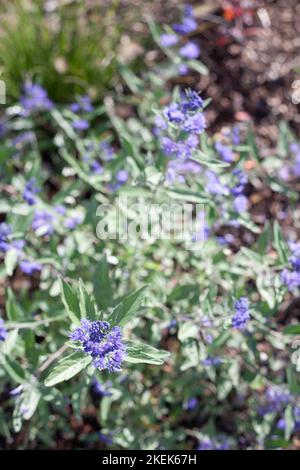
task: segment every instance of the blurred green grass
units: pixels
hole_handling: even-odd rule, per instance
[[[92,8],[88,8],[85,1],[65,2],[59,1],[55,2],[15,0],[0,3],[0,77],[6,84],[8,102],[19,98],[23,83],[27,79],[37,81],[47,90],[50,97],[58,103],[68,102],[72,100],[76,94],[88,93],[94,99],[101,99],[105,91],[114,87],[117,76],[117,48],[122,33],[122,29],[116,18],[116,13],[120,0],[114,0],[107,2],[101,2]],[[52,6],[51,10],[44,7],[48,5]]]

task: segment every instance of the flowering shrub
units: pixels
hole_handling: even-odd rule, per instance
[[[154,37],[167,53],[167,68],[162,63],[159,76],[151,73],[142,80],[132,75],[130,82],[139,103],[125,122],[116,113],[117,101],[124,98],[110,96],[102,107],[94,106],[87,96],[81,96],[64,108],[58,107],[38,84],[25,84],[23,94],[16,105],[7,109],[2,123],[1,160],[1,217],[0,232],[1,274],[7,288],[0,321],[1,397],[0,435],[12,447],[17,434],[19,447],[56,448],[62,439],[74,448],[207,449],[285,448],[291,446],[299,428],[299,359],[292,360],[293,336],[300,333],[296,319],[284,325],[279,314],[299,289],[299,250],[293,228],[283,232],[280,226],[282,219],[267,221],[255,216],[252,197],[256,189],[267,188],[275,195],[285,194],[292,208],[296,201],[293,186],[298,149],[293,134],[283,124],[279,133],[278,155],[262,158],[251,129],[241,125],[212,136],[206,114],[209,101],[193,90],[174,90],[171,97],[161,85],[179,66],[192,67],[191,57],[183,61],[185,54],[175,58],[169,48],[177,47],[196,26],[193,14],[188,9],[182,21],[164,32],[151,25]],[[114,223],[117,212],[128,221],[142,223],[147,207],[163,207],[161,218],[166,219],[166,206],[188,203],[192,208],[192,219],[204,215],[191,239],[163,237],[120,236],[98,229],[104,220]],[[105,114],[110,118],[106,127],[99,118]],[[287,166],[288,174],[282,175],[282,167]]]

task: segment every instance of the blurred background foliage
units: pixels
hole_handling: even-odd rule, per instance
[[[26,79],[33,80],[39,83],[47,90],[50,97],[56,102],[69,102],[75,95],[88,92],[92,98],[101,98],[106,90],[114,87],[117,71],[117,54],[118,46],[122,32],[122,25],[116,21],[116,12],[119,6],[120,0],[93,3],[82,1],[9,0],[0,2],[0,76],[6,83],[8,101],[18,98],[23,84]]]

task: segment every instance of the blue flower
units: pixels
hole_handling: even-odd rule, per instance
[[[291,291],[300,286],[300,245],[296,243],[290,243],[290,248],[292,253],[289,259],[290,267],[283,270],[280,276],[281,280],[288,288]]]
[[[40,85],[36,84],[26,83],[24,86],[24,95],[20,97],[20,102],[23,107],[25,111],[25,116],[35,111],[42,110],[51,110],[53,107],[53,103],[48,97],[47,93]]]
[[[89,96],[88,95],[84,95],[80,97],[79,97],[77,102],[71,104],[70,106],[70,110],[75,113],[82,111],[88,113],[93,111],[93,105],[91,104],[91,100]]]
[[[171,47],[177,44],[178,40],[178,36],[175,34],[171,34],[165,33],[167,34],[162,34],[160,37],[160,43],[162,47],[167,47],[165,48]]]
[[[234,208],[236,212],[241,213],[246,212],[248,207],[248,201],[247,197],[241,194],[234,199],[233,204]]]
[[[7,336],[7,331],[4,325],[4,321],[1,317],[0,320],[0,341],[5,341],[5,340]]]
[[[183,18],[181,23],[177,23],[172,25],[173,30],[179,34],[182,35],[186,35],[190,33],[191,33],[197,29],[197,23],[194,17],[194,14],[193,9],[191,5],[185,5],[184,10]]]
[[[186,98],[183,103],[183,106],[185,110],[197,111],[198,110],[203,108],[204,102],[204,101],[196,91],[192,90],[187,90],[186,93]]]
[[[209,356],[204,360],[202,361],[203,365],[208,366],[217,366],[221,364],[222,364],[223,361],[222,358],[218,357],[213,357]]]
[[[111,382],[106,382],[103,384],[100,382],[95,378],[93,378],[92,383],[92,390],[97,396],[102,397],[111,396],[112,394],[108,389],[112,386]]]
[[[39,191],[40,193],[40,189],[36,184],[36,179],[34,178],[32,178],[26,183],[25,188],[23,194],[23,199],[30,205],[32,205],[36,204],[36,200],[35,193],[36,195]]]
[[[204,437],[199,443],[197,450],[202,450],[200,451],[207,450],[228,450],[229,448],[229,444],[226,439],[219,439],[219,441],[215,439],[213,439],[209,437]]]
[[[226,146],[219,142],[218,141],[215,145],[215,148],[218,153],[223,161],[227,163],[232,163],[234,160],[234,155],[230,147]]]
[[[22,385],[21,385],[17,386],[17,387],[13,389],[9,392],[10,396],[18,396],[23,392],[24,386]]]
[[[35,231],[37,235],[41,236],[48,235],[52,235],[54,231],[53,223],[54,221],[54,216],[49,212],[45,210],[36,210],[34,214],[33,220],[32,223],[32,229]]]
[[[184,406],[184,409],[188,411],[192,411],[196,408],[197,408],[199,402],[197,398],[195,397],[191,397]]]
[[[22,260],[19,265],[22,272],[26,274],[31,275],[35,272],[38,272],[42,270],[42,266],[41,264],[34,261],[24,260]]]
[[[270,413],[279,412],[288,404],[290,403],[292,397],[290,393],[286,388],[276,385],[272,385],[267,388],[265,396],[266,402],[266,406],[263,407],[262,412],[263,415]]]
[[[239,299],[234,301],[235,314],[232,318],[231,323],[232,321],[232,327],[242,330],[245,328],[250,318],[249,309],[249,302],[248,298],[244,297],[242,297]]]
[[[121,370],[121,366],[126,356],[126,346],[123,341],[122,332],[121,328],[117,326],[111,328],[110,324],[108,322],[98,321],[92,321],[85,319],[81,319],[81,327],[78,328],[70,334],[70,338],[74,341],[81,343],[83,351],[88,354],[93,358],[93,365],[100,370],[106,369],[110,372],[117,372]]]
[[[23,146],[25,144],[33,142],[35,138],[35,136],[34,132],[30,131],[26,131],[21,133],[13,139],[12,140],[12,145],[18,148]]]
[[[9,242],[8,239],[12,232],[11,226],[4,222],[2,223],[0,223],[0,252],[4,252],[4,253],[8,250],[9,246]]]
[[[185,121],[182,127],[183,130],[190,133],[191,132],[198,134],[202,133],[206,127],[206,121],[204,115],[200,112],[193,115],[194,116],[189,116]]]
[[[200,54],[200,49],[198,45],[191,41],[188,41],[184,46],[179,49],[179,52],[180,56],[186,59],[191,60],[196,59]]]
[[[239,195],[243,192],[248,180],[247,176],[241,169],[235,168],[232,173],[234,177],[237,181],[237,183],[236,185],[232,187],[231,192],[234,196],[238,196]]]
[[[116,175],[116,179],[118,183],[124,184],[128,179],[129,175],[127,171],[125,170],[119,170]]]
[[[185,115],[177,103],[173,103],[165,108],[164,113],[165,116],[170,122],[181,123],[184,121],[185,117]]]
[[[66,219],[64,223],[64,226],[69,229],[72,230],[78,225],[81,223],[82,223],[83,218],[81,214],[76,214],[75,212],[75,214]]]
[[[81,131],[86,130],[89,128],[89,124],[86,120],[82,119],[76,119],[78,120],[74,120],[72,124],[74,129],[77,130]]]

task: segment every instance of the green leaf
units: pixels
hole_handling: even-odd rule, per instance
[[[109,322],[115,325],[123,326],[135,316],[140,307],[144,297],[145,290],[148,286],[145,286],[137,290],[124,297],[111,314],[109,318]]]
[[[286,264],[288,261],[288,248],[285,242],[279,223],[275,220],[273,229],[274,233],[274,246],[278,254],[280,262]]]
[[[286,335],[299,335],[300,333],[300,324],[295,324],[297,325],[290,325],[284,328],[283,333]]]
[[[5,258],[5,262],[6,272],[8,276],[11,276],[17,264],[18,257],[18,253],[16,249],[12,248],[7,251]]]
[[[63,381],[68,380],[77,374],[91,363],[92,359],[90,356],[86,356],[82,353],[77,351],[65,357],[58,362],[51,371],[45,381],[45,386],[50,387],[55,385]]]
[[[190,60],[185,63],[189,68],[190,68],[194,70],[202,75],[208,75],[209,71],[208,69],[201,61],[197,60]]]
[[[149,345],[143,343],[130,341],[132,342],[127,342],[128,346],[127,351],[127,355],[124,360],[130,363],[144,363],[160,365],[163,364],[166,359],[170,356],[169,352],[163,350],[159,350]]]
[[[24,317],[24,314],[17,302],[13,292],[10,287],[7,290],[6,309],[6,313],[9,320],[13,321],[17,321],[23,317]]]
[[[80,313],[82,318],[87,318],[91,320],[95,320],[97,316],[97,312],[94,300],[87,290],[87,289],[82,280],[80,278],[79,285],[79,301]]]
[[[106,257],[104,255],[97,265],[94,273],[93,280],[94,295],[99,308],[104,310],[108,308],[111,304],[113,295],[109,273],[109,268]]]
[[[61,293],[62,300],[71,321],[77,324],[80,324],[81,315],[78,297],[77,298],[77,293],[73,287],[72,287],[68,284],[62,279],[60,279],[60,283]]]

